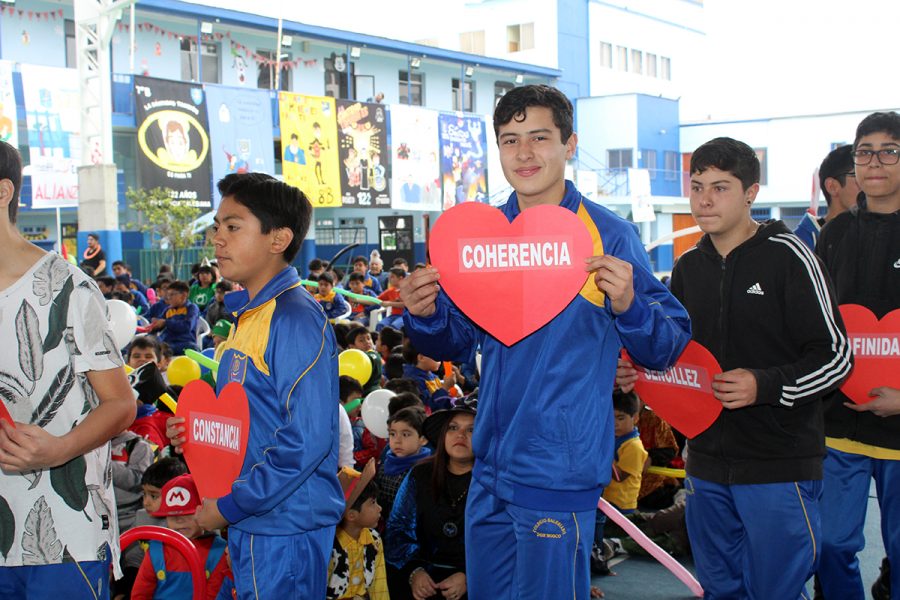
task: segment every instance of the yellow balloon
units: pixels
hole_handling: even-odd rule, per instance
[[[192,359],[185,356],[179,356],[172,359],[167,370],[168,380],[171,385],[183,386],[192,381],[199,379],[201,375],[200,365]]]
[[[372,373],[372,364],[367,354],[361,350],[355,349],[349,349],[340,353],[339,358],[339,375],[351,377],[363,385],[368,381]]]

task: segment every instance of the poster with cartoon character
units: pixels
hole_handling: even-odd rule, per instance
[[[287,92],[279,92],[279,107],[282,148],[282,169],[285,182],[299,188],[307,195],[314,207],[338,207],[342,206],[340,167],[335,100],[330,97],[309,96]]]
[[[389,184],[390,178],[390,156],[387,143],[387,129],[388,123],[385,105],[376,103],[367,103],[344,100],[336,100],[337,125],[339,132],[339,155],[341,163],[342,205],[346,207],[375,208],[389,208],[391,204]]]
[[[414,106],[402,105],[391,105],[390,110],[390,122],[392,166],[392,208],[399,210],[434,211],[441,211],[441,184],[438,151],[438,112]]]
[[[138,126],[137,139],[139,149],[138,162],[142,186],[148,189],[157,187],[170,188],[173,199],[198,207],[204,211],[212,209],[210,158],[207,112],[204,90],[200,85],[136,76],[134,80],[136,122]]]
[[[487,165],[485,124],[483,117],[458,113],[443,113],[439,115],[443,209],[446,210],[458,204],[471,201],[488,202],[487,185]]]
[[[8,143],[14,147],[18,147],[17,116],[15,99],[13,90],[12,69],[14,63],[0,60],[0,140]]]
[[[77,168],[81,159],[81,100],[77,71],[73,69],[22,64],[20,68],[26,112],[27,142],[29,147],[29,164],[25,169],[25,174],[32,177],[32,208],[52,208],[78,205],[78,183]]]
[[[269,90],[243,89],[205,84],[206,102],[208,109],[213,179],[214,183],[230,173],[261,172],[274,174],[274,149],[272,141],[272,111]],[[213,186],[213,207],[217,208],[221,198],[217,188]]]

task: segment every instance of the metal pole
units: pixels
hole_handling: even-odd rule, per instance
[[[407,87],[407,104],[410,105],[412,104],[411,94],[412,62],[412,57],[408,55]]]
[[[61,212],[58,206],[55,208],[56,218],[57,242],[58,246],[57,250],[61,256],[63,252],[62,250],[63,242],[61,226]]]
[[[197,40],[196,44],[197,58],[197,82],[200,83],[203,81],[202,76],[202,53],[201,49],[202,39],[202,31],[201,29],[202,25],[201,21],[198,17],[197,24]]]
[[[133,3],[130,7],[130,11],[129,48],[130,73],[133,75],[135,72],[135,7]]]
[[[276,65],[274,83],[274,89],[279,92],[280,88],[281,53],[282,43],[283,19],[279,17],[278,22],[277,35],[275,52],[276,56]],[[270,85],[272,84],[272,80],[270,77]]]

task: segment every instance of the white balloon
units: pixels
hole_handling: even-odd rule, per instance
[[[397,394],[389,390],[383,389],[376,389],[367,396],[362,404],[361,411],[361,417],[366,428],[374,435],[379,438],[384,439],[388,438],[388,430],[387,419],[389,414],[388,409],[389,400]]]
[[[135,334],[137,323],[137,316],[132,306],[121,300],[112,299],[107,301],[107,307],[110,326],[118,348],[124,348],[131,341]]]

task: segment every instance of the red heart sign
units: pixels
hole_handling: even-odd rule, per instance
[[[841,388],[842,392],[857,404],[864,404],[874,399],[868,393],[874,388],[884,386],[900,389],[900,309],[892,311],[879,320],[875,316],[868,308],[859,305],[849,304],[839,306],[854,356],[854,366],[850,376],[845,380]]]
[[[693,438],[704,431],[717,419],[723,408],[722,404],[714,397],[711,385],[714,375],[723,372],[715,358],[705,347],[691,340],[674,365],[665,371],[654,371],[635,365],[638,372],[638,379],[635,385],[635,391],[641,399],[674,428],[689,438]]]
[[[230,493],[232,484],[240,473],[246,453],[250,424],[248,399],[245,390],[238,382],[227,383],[217,398],[214,390],[205,381],[195,380],[186,385],[179,396],[176,415],[185,417],[186,441],[182,447],[185,458],[195,481],[201,497],[218,498]]]
[[[514,344],[550,321],[566,307],[582,288],[587,277],[583,260],[593,254],[593,244],[589,231],[575,213],[559,206],[541,205],[524,210],[511,224],[500,210],[482,203],[463,203],[443,213],[433,228],[429,244],[430,259],[440,273],[440,284],[457,306],[471,319],[507,346]]]

